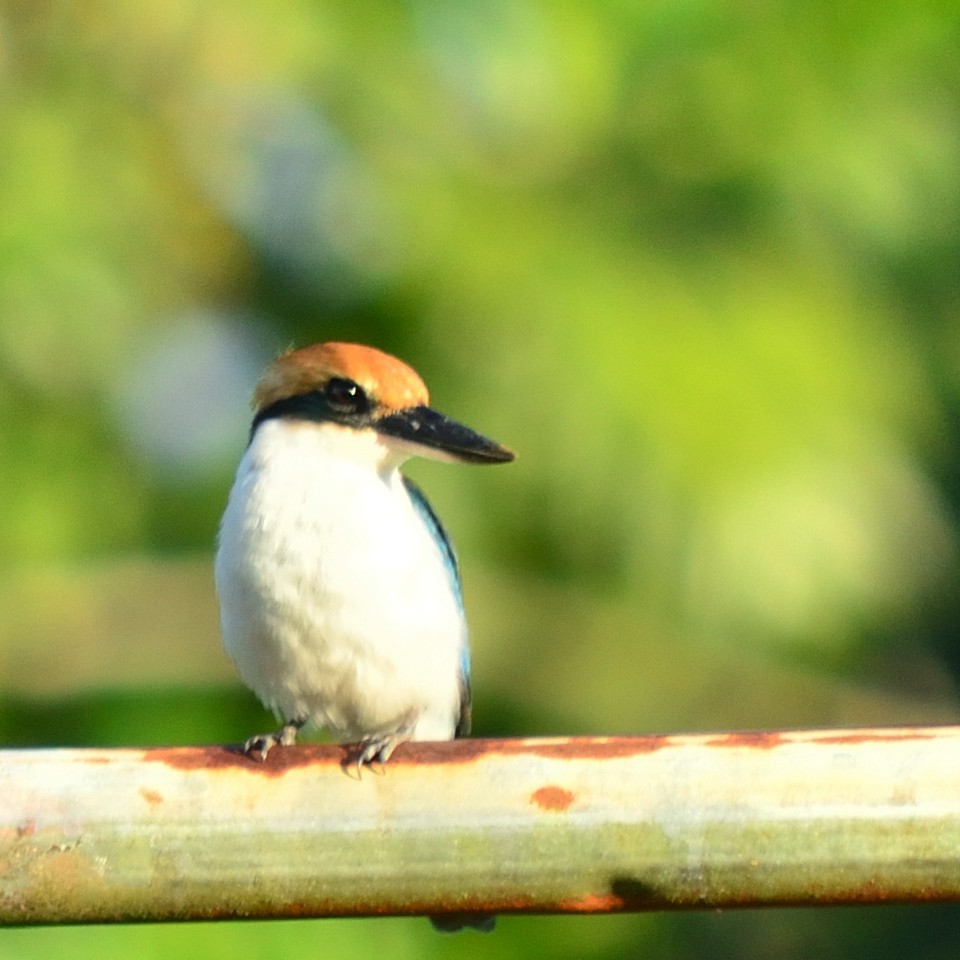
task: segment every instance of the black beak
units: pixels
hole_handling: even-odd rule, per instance
[[[515,455],[512,451],[426,406],[418,406],[375,419],[372,425],[377,432],[385,436],[397,439],[412,447],[418,448],[415,452],[422,456],[481,464],[503,463],[512,461]]]

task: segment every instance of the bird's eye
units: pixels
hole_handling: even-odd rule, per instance
[[[328,402],[334,410],[344,413],[362,413],[368,410],[369,406],[368,399],[364,390],[354,381],[344,378],[333,378],[328,383],[325,389],[325,394]]]

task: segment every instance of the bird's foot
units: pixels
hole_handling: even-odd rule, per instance
[[[397,747],[410,739],[413,727],[412,722],[404,724],[399,730],[386,734],[380,734],[363,739],[357,746],[356,763],[357,775],[360,776],[364,767],[368,767],[375,772],[382,774],[385,769],[385,765]],[[375,767],[375,762],[379,768]]]
[[[304,724],[304,720],[286,721],[286,723],[275,733],[254,735],[245,742],[243,752],[249,757],[260,762],[264,762],[270,750],[275,746],[288,746],[294,744],[298,733]]]

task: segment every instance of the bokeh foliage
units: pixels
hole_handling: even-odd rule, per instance
[[[506,734],[950,720],[957,715],[960,329],[960,7],[942,2],[867,4],[506,0],[359,4],[342,0],[11,2],[0,6],[0,504],[0,731],[7,743],[145,743],[244,737],[263,718],[218,652],[209,560],[219,514],[246,431],[248,393],[261,363],[287,344],[338,338],[374,343],[411,361],[431,386],[436,404],[518,450],[517,464],[494,470],[411,465],[460,545],[475,643],[477,732]],[[950,910],[703,918],[508,921],[487,941],[434,940],[425,922],[13,932],[0,937],[4,957],[93,952],[293,953],[327,944],[345,955],[529,951],[551,956],[887,956],[956,954]]]

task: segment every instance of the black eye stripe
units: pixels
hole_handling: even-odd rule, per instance
[[[251,437],[261,423],[267,420],[282,418],[318,422],[332,422],[360,428],[369,426],[372,418],[371,411],[374,405],[362,387],[354,381],[347,378],[332,378],[319,389],[281,399],[261,410],[255,415],[251,428]]]

